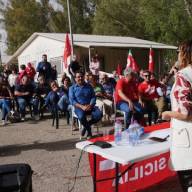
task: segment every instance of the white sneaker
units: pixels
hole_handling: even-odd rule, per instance
[[[21,117],[21,121],[24,122],[25,121],[25,117]]]
[[[2,126],[4,126],[8,123],[7,122],[6,120],[2,120]]]

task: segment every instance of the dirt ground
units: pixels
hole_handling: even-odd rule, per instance
[[[68,192],[72,185],[74,180],[74,176],[80,151],[75,148],[75,143],[79,141],[78,133],[73,136],[71,133],[70,127],[66,123],[66,121],[63,117],[60,121],[60,128],[56,130],[55,128],[51,126],[51,119],[41,120],[37,122],[30,120],[22,123],[9,124],[4,127],[0,126],[0,164],[17,163],[26,163],[30,164],[34,172],[33,175],[33,192]],[[87,154],[84,154],[80,163],[80,167],[78,172],[76,184],[73,192],[89,192],[93,191],[92,179],[90,175],[89,165],[88,161]],[[176,177],[175,178],[142,191],[143,192],[181,192],[181,190]]]

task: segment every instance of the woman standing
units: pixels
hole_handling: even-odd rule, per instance
[[[175,82],[172,88],[171,95],[171,101],[172,111],[166,111],[162,113],[162,118],[166,120],[171,120],[172,135],[172,139],[170,153],[171,151],[171,156],[170,156],[173,169],[178,172],[178,175],[184,192],[192,192],[192,39],[191,41],[187,41],[180,44],[179,49],[178,59],[179,63],[179,70],[175,76]]]

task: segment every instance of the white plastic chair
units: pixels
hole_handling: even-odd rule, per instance
[[[71,131],[73,136],[73,125],[75,118],[77,120],[79,132],[80,134],[80,141],[82,137],[81,136],[81,131],[83,127],[83,126],[75,113],[75,109],[74,106],[72,106],[71,111]]]
[[[76,107],[72,106],[71,111],[71,126],[72,136],[73,134],[73,123],[76,118],[77,120],[79,132],[80,137],[79,135],[80,141],[82,139],[81,132],[83,128],[83,126],[78,118],[78,117],[75,113],[75,108]],[[96,123],[97,133],[99,133],[99,127],[97,125]],[[90,119],[91,119],[91,115],[88,115],[87,118]]]

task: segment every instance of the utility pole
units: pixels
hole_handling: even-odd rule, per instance
[[[69,28],[70,32],[71,44],[71,54],[73,58],[73,38],[72,29],[71,22],[70,9],[69,0],[67,0],[67,6],[68,12],[68,16]]]
[[[2,60],[1,49],[1,45],[0,47],[0,65],[2,65]]]

